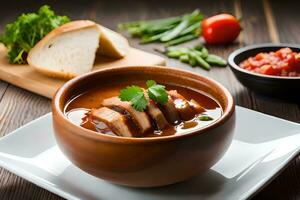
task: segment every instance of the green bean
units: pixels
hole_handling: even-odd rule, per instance
[[[167,56],[171,58],[179,58],[182,54],[182,52],[178,51],[170,51],[166,53]]]
[[[211,68],[208,62],[205,61],[202,57],[198,56],[197,55],[196,59],[198,63],[200,66],[201,67],[206,70],[210,70]]]
[[[195,57],[194,55],[193,57],[193,55],[189,53],[188,55],[189,57],[189,64],[193,67],[195,67],[197,65],[197,61]]]
[[[194,24],[193,23],[202,21],[204,19],[204,15],[203,15],[200,13],[197,14],[197,15],[190,20],[190,24]]]
[[[203,46],[202,44],[199,44],[195,46],[194,49],[200,51],[202,50]]]
[[[172,46],[170,46],[165,49],[168,51],[179,51],[188,53],[189,49],[184,47]]]
[[[193,24],[188,27],[179,34],[179,36],[185,35],[193,32],[200,27],[200,23],[198,22],[197,22]]]
[[[193,49],[190,50],[195,52],[197,56],[203,57],[203,53],[200,51]]]
[[[167,48],[166,54],[172,57],[176,57],[178,58],[182,55],[186,55],[188,54],[188,50],[185,48]]]
[[[154,35],[164,32],[169,31],[169,30],[174,28],[177,25],[175,24],[171,25],[164,26],[160,27],[162,26],[157,26],[149,27],[144,31],[146,35]]]
[[[189,15],[190,21],[191,24],[197,21],[202,21],[204,19],[204,15],[200,13],[201,12],[197,9],[194,11]]]
[[[197,64],[201,67],[206,70],[210,70],[210,65],[204,60],[203,59],[200,55],[199,57],[196,52],[192,51],[191,52],[190,50],[189,55],[195,59]]]
[[[201,20],[205,17],[200,13],[201,12],[197,9],[195,10],[190,14],[188,14],[182,17],[188,17],[190,19],[191,23],[193,23],[195,19],[196,20]]]
[[[122,30],[126,30],[132,37],[140,37],[142,44],[146,43],[155,42],[162,42],[168,45],[174,45],[189,41],[195,38],[200,35],[200,24],[204,17],[199,10],[196,10],[191,13],[175,17],[165,18],[166,19],[148,20],[149,21],[144,20],[118,24],[118,28]]]
[[[227,64],[227,62],[222,58],[216,55],[209,54],[206,58],[205,61],[206,59],[206,63],[207,62],[214,65],[222,66],[226,66]]]
[[[132,27],[128,29],[128,33],[129,32],[131,36],[136,37],[138,37],[142,35],[141,29],[137,27]]]
[[[169,57],[179,59],[181,62],[188,63],[193,67],[198,66],[206,70],[210,70],[211,68],[211,64],[213,65],[226,66],[227,62],[222,58],[216,55],[211,54],[210,55],[208,51],[205,47],[198,45],[191,48],[181,47],[175,46],[171,46],[164,49],[166,50],[160,50],[160,52],[165,54]]]
[[[158,40],[162,37],[168,33],[168,31],[155,35],[148,37],[143,37],[141,41],[141,44],[150,43]]]
[[[183,54],[185,55],[181,55],[179,58],[181,62],[188,63],[189,62],[189,58],[188,54]]]
[[[166,51],[175,51],[185,49],[184,47],[182,47],[170,46],[166,48]]]
[[[164,36],[160,39],[162,42],[166,42],[171,40],[177,37],[180,33],[182,31],[188,26],[189,22],[189,20],[187,19],[185,19],[173,29],[172,30],[170,33]]]
[[[187,34],[192,32],[196,30],[198,28],[192,27],[188,27],[191,22],[196,18],[197,20],[197,18],[200,14],[199,10],[195,10],[194,12],[189,15],[185,15],[183,18],[183,19],[180,24],[177,25],[172,31],[172,32],[165,36],[161,38],[162,43],[163,42],[166,42],[176,38],[178,36]],[[199,21],[201,20],[199,19],[197,24],[200,25]],[[184,32],[184,34],[181,33]],[[194,21],[193,23],[195,23]]]
[[[166,45],[169,46],[177,45],[191,40],[198,38],[198,35],[193,34],[189,34],[189,35],[182,36],[180,37],[167,42]]]
[[[205,58],[209,55],[208,51],[204,46],[201,51],[202,55],[202,56],[200,57]]]

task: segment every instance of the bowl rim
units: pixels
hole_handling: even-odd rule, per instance
[[[76,132],[80,135],[87,138],[96,140],[117,143],[140,143],[163,142],[187,138],[197,135],[203,134],[225,123],[231,118],[235,111],[235,105],[234,100],[232,96],[228,90],[221,84],[214,80],[192,72],[175,68],[162,66],[123,66],[121,67],[110,67],[95,71],[87,73],[83,75],[78,76],[68,81],[62,86],[58,89],[53,98],[52,103],[52,117],[57,116],[59,121],[66,123],[69,127],[82,130]],[[212,123],[204,127],[194,130],[189,131],[184,134],[167,136],[155,137],[142,137],[138,138],[132,137],[127,137],[113,136],[104,134],[100,134],[94,131],[78,126],[73,123],[65,116],[64,111],[60,109],[60,103],[62,99],[64,92],[71,88],[75,84],[79,82],[92,76],[95,76],[100,73],[114,72],[119,70],[124,71],[138,71],[143,68],[150,69],[159,71],[164,70],[166,73],[170,70],[176,71],[178,73],[182,73],[186,76],[199,77],[213,84],[221,89],[227,101],[227,109],[223,111],[221,117]]]
[[[228,63],[231,69],[233,69],[249,75],[252,76],[258,77],[262,79],[277,80],[300,80],[300,77],[277,76],[267,75],[257,73],[249,71],[240,67],[234,60],[235,60],[235,58],[248,51],[252,51],[256,49],[272,47],[276,47],[280,48],[289,47],[297,49],[300,51],[300,45],[296,44],[280,43],[264,43],[262,44],[255,44],[246,46],[238,49],[234,51],[229,55],[228,59]]]

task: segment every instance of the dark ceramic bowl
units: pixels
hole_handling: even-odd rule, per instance
[[[54,97],[52,106],[53,110],[53,122],[54,130],[57,142],[62,151],[73,163],[84,171],[95,176],[118,184],[137,187],[149,187],[166,185],[186,180],[208,169],[216,163],[224,154],[228,148],[232,140],[235,122],[234,101],[228,90],[218,83],[208,78],[188,72],[179,70],[173,68],[149,66],[150,67],[128,67],[104,69],[81,76],[75,78],[69,81],[60,88]],[[211,124],[203,128],[191,131],[183,135],[179,135],[149,138],[131,138],[112,136],[98,133],[81,127],[74,124],[65,117],[64,112],[65,106],[71,98],[89,89],[92,89],[101,83],[113,81],[124,81],[147,80],[150,79],[156,80],[161,83],[165,83],[184,86],[195,90],[202,91],[209,95],[217,101],[223,110],[223,116]]]
[[[239,65],[244,60],[261,52],[267,52],[276,51],[281,48],[288,47],[292,49],[293,51],[300,52],[300,45],[286,44],[261,44],[257,45],[253,45],[244,47],[237,50],[231,53],[228,59],[229,66],[234,73],[238,80],[245,86],[255,92],[261,94],[269,96],[282,98],[293,99],[295,98],[298,99],[300,98],[300,93],[298,92],[300,84],[300,77],[284,77],[265,75],[252,72],[241,68]]]

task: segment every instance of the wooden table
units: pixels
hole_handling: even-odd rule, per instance
[[[196,0],[148,0],[142,1],[126,0],[97,0],[82,1],[52,1],[48,2],[58,13],[68,15],[73,19],[92,19],[108,27],[115,29],[117,23],[134,20],[159,18],[182,14],[198,8],[208,16],[214,14],[222,12],[228,12],[242,18],[243,32],[240,36],[238,42],[229,46],[208,47],[210,51],[226,58],[230,52],[239,47],[250,44],[256,43],[277,42],[300,43],[300,1],[287,0],[283,1],[235,0],[218,1]],[[167,65],[188,70],[211,77],[225,85],[233,95],[238,105],[289,120],[300,123],[300,109],[299,104],[283,102],[278,100],[260,96],[244,88],[235,78],[229,68],[214,68],[209,73],[199,68],[192,68],[175,60],[167,59]],[[19,88],[0,80],[0,137],[5,135],[32,120],[50,111],[50,100]],[[300,161],[299,157],[292,161],[286,169],[267,186],[255,195],[252,199],[296,199],[300,197]],[[61,199],[61,198],[5,170],[0,168],[0,199]],[[3,30],[4,25],[12,20],[21,13],[35,10],[42,4],[38,1],[10,1],[0,7],[0,29]],[[132,46],[154,53],[153,48],[158,44],[144,45],[139,45],[137,40],[131,40]]]

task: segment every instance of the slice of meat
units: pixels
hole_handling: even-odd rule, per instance
[[[140,129],[137,125],[135,121],[132,117],[130,113],[128,111],[121,107],[117,106],[112,106],[109,108],[123,115],[126,119],[126,121],[128,125],[131,129],[132,130],[135,132],[139,133],[140,135]]]
[[[191,119],[195,116],[195,112],[194,111],[190,106],[190,105],[187,100],[181,99],[174,99],[175,108],[176,108],[179,114],[181,119],[186,121]]]
[[[119,99],[119,97],[110,97],[112,98],[105,99],[103,100],[102,105],[108,107],[116,107],[114,106],[120,107],[128,111],[138,127],[139,127],[141,133],[144,133],[151,129],[151,123],[146,113],[137,111],[131,106],[129,102],[124,102]]]
[[[149,100],[149,105],[148,103],[147,111],[148,113],[155,122],[158,128],[159,129],[161,130],[165,128],[169,125],[163,113],[162,112],[152,100]]]
[[[205,111],[205,107],[204,109],[198,102],[193,99],[192,98],[189,102],[190,106],[198,113],[201,113]]]
[[[92,118],[100,121],[105,123],[116,135],[127,137],[133,137],[136,135],[132,132],[131,132],[127,124],[126,125],[126,120],[124,116],[117,112],[113,110],[106,107],[102,107],[98,109],[93,109],[91,110],[91,114]]]
[[[148,101],[149,102],[147,106],[147,111],[146,109],[147,114],[151,117],[153,124],[154,129],[159,131],[162,130],[168,126],[169,126],[169,124],[161,110],[159,109],[157,105],[153,100],[149,98],[147,91],[144,89],[143,89],[145,97]]]
[[[189,120],[193,118],[195,115],[196,114],[194,110],[190,105],[188,101],[180,94],[176,91],[178,90],[172,90],[168,91],[168,93],[173,100],[176,108],[179,114],[181,119],[185,120]]]
[[[172,97],[172,99],[176,98],[185,99],[185,97],[184,97],[180,94],[176,91],[178,90],[170,90],[166,92]]]
[[[117,134],[114,133],[111,129],[112,128],[109,128],[107,124],[101,121],[97,120],[93,120],[94,126],[97,132],[103,133],[107,135],[112,135],[116,136]]]
[[[169,96],[168,102],[165,104],[161,106],[160,105],[161,110],[163,113],[168,122],[173,125],[179,124],[181,120],[180,119],[179,114],[172,99]]]

